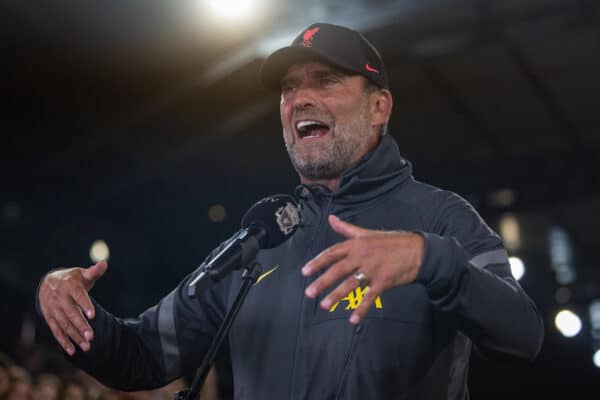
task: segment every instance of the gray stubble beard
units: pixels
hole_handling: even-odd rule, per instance
[[[368,106],[364,102],[361,107],[359,115],[354,119],[343,125],[331,125],[329,134],[333,135],[331,140],[326,146],[316,149],[307,157],[302,155],[295,146],[297,139],[289,141],[285,139],[287,137],[294,137],[295,133],[293,132],[288,133],[284,132],[284,142],[292,164],[298,173],[302,176],[311,180],[334,179],[340,177],[359,157],[356,156],[357,152],[363,152],[364,141],[369,133],[370,125],[367,116]]]

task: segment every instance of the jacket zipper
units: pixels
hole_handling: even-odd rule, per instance
[[[298,331],[296,335],[296,343],[294,353],[294,361],[293,361],[291,374],[292,380],[290,387],[289,396],[290,400],[295,399],[296,386],[294,377],[296,373],[296,364],[298,361],[296,357],[298,350],[299,343],[298,343],[304,321],[304,315],[303,317],[305,300],[304,295],[301,302],[300,311],[302,317],[300,318]],[[326,224],[328,213],[330,212],[332,199],[329,196],[326,206],[320,211],[322,211],[317,228],[315,232],[319,232]],[[317,241],[315,240],[308,247],[308,256],[312,256],[317,246]],[[321,238],[321,246],[325,243],[325,239],[327,235],[325,230],[324,234]],[[304,285],[306,285],[308,278],[304,278]],[[305,255],[305,262],[309,261],[308,257]]]
[[[335,399],[340,400],[342,395],[342,392],[348,377],[352,364],[355,352],[355,348],[357,347],[357,342],[363,329],[363,324],[361,323],[354,328],[352,339],[351,338],[350,347],[344,365],[343,373],[336,393]]]

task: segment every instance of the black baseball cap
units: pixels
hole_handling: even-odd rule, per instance
[[[265,59],[260,70],[261,81],[265,88],[279,92],[282,77],[293,64],[311,60],[321,60],[333,66],[351,73],[361,74],[381,88],[389,88],[388,80],[383,61],[377,49],[360,33],[346,27],[325,23],[315,23],[304,29],[292,42],[291,45],[277,50]]]

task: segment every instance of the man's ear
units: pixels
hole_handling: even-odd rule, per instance
[[[387,89],[380,89],[372,93],[373,98],[372,107],[372,125],[381,125],[386,123],[389,119],[392,110],[393,104],[393,100],[391,92]]]

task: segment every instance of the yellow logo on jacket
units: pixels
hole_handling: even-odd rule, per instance
[[[340,302],[348,302],[344,310],[354,310],[359,307],[362,302],[363,296],[369,289],[368,285],[367,287],[363,288],[358,287],[332,306],[329,310],[329,312],[334,312],[338,306]],[[380,296],[377,296],[375,303],[375,308],[379,309],[383,309],[382,302]]]
[[[257,285],[262,280],[278,269],[279,265],[276,265],[276,266],[264,273],[259,276],[254,284],[255,285]]]

